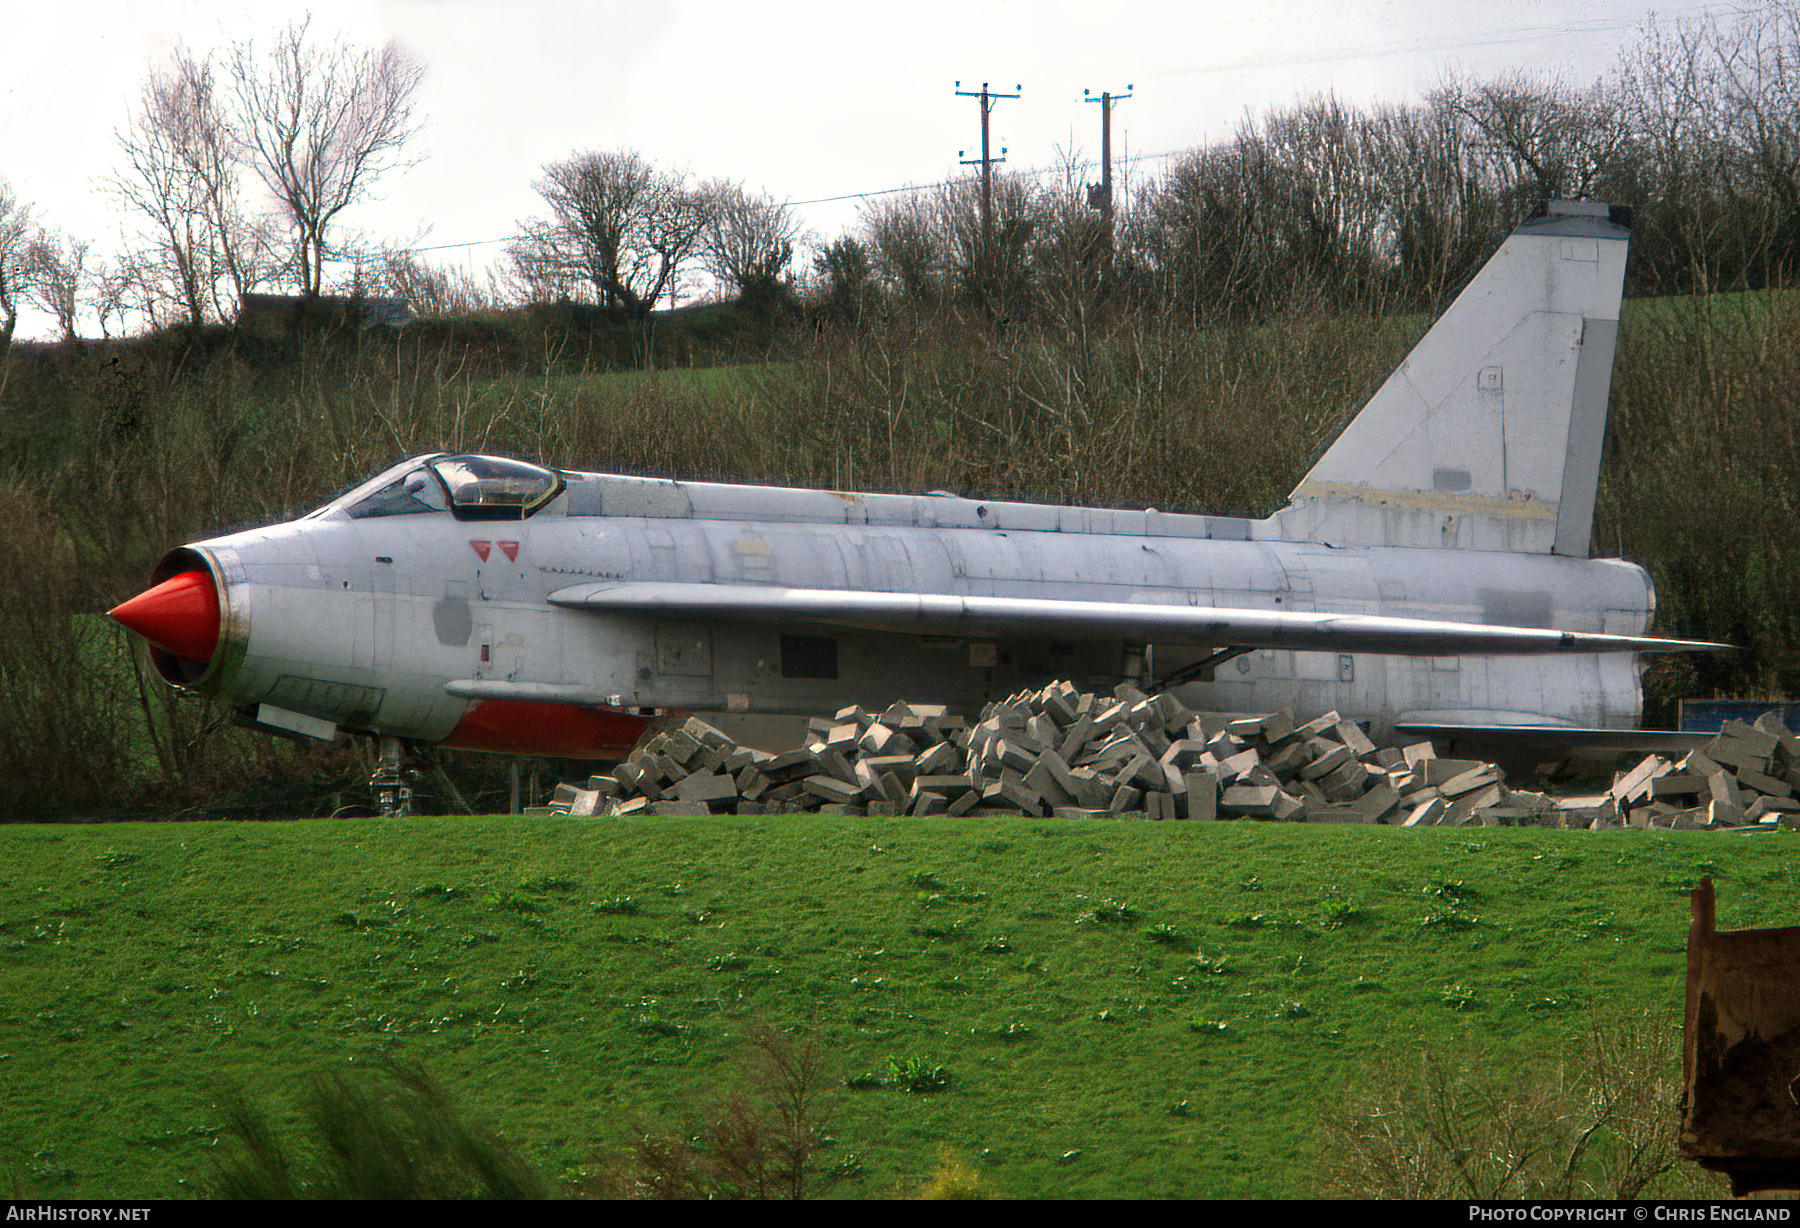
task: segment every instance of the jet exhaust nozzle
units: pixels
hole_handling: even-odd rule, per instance
[[[113,608],[108,616],[175,658],[203,665],[210,660],[218,642],[220,630],[219,598],[212,579],[205,571],[191,570],[179,573]]]

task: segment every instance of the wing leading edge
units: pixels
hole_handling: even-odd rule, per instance
[[[854,630],[909,634],[1134,641],[1389,655],[1525,655],[1559,653],[1717,651],[1732,647],[1713,643],[1366,615],[1291,612],[1051,599],[779,588],[769,586],[670,582],[580,584],[551,593],[548,601],[558,607],[602,613],[834,626]]]

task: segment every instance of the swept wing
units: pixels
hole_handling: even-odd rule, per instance
[[[550,593],[548,601],[558,607],[604,613],[816,625],[905,634],[1138,641],[1352,653],[1437,656],[1558,653],[1715,651],[1730,647],[1713,643],[1355,614],[1307,613],[1177,605],[982,596],[782,588],[756,585],[668,582],[579,584]]]

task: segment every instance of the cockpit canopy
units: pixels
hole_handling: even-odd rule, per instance
[[[401,463],[336,500],[317,514],[339,511],[354,519],[449,512],[459,520],[519,520],[528,517],[552,501],[564,489],[564,479],[554,471],[522,461],[477,455],[446,455]]]

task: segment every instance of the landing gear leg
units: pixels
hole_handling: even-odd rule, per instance
[[[380,739],[380,751],[375,772],[370,779],[370,786],[375,792],[377,802],[384,817],[405,817],[411,814],[413,791],[411,784],[414,774],[406,769],[404,747],[400,738],[384,737]]]
[[[1146,666],[1147,644],[1126,643],[1123,647],[1121,662],[1122,682],[1141,689],[1146,679]]]

